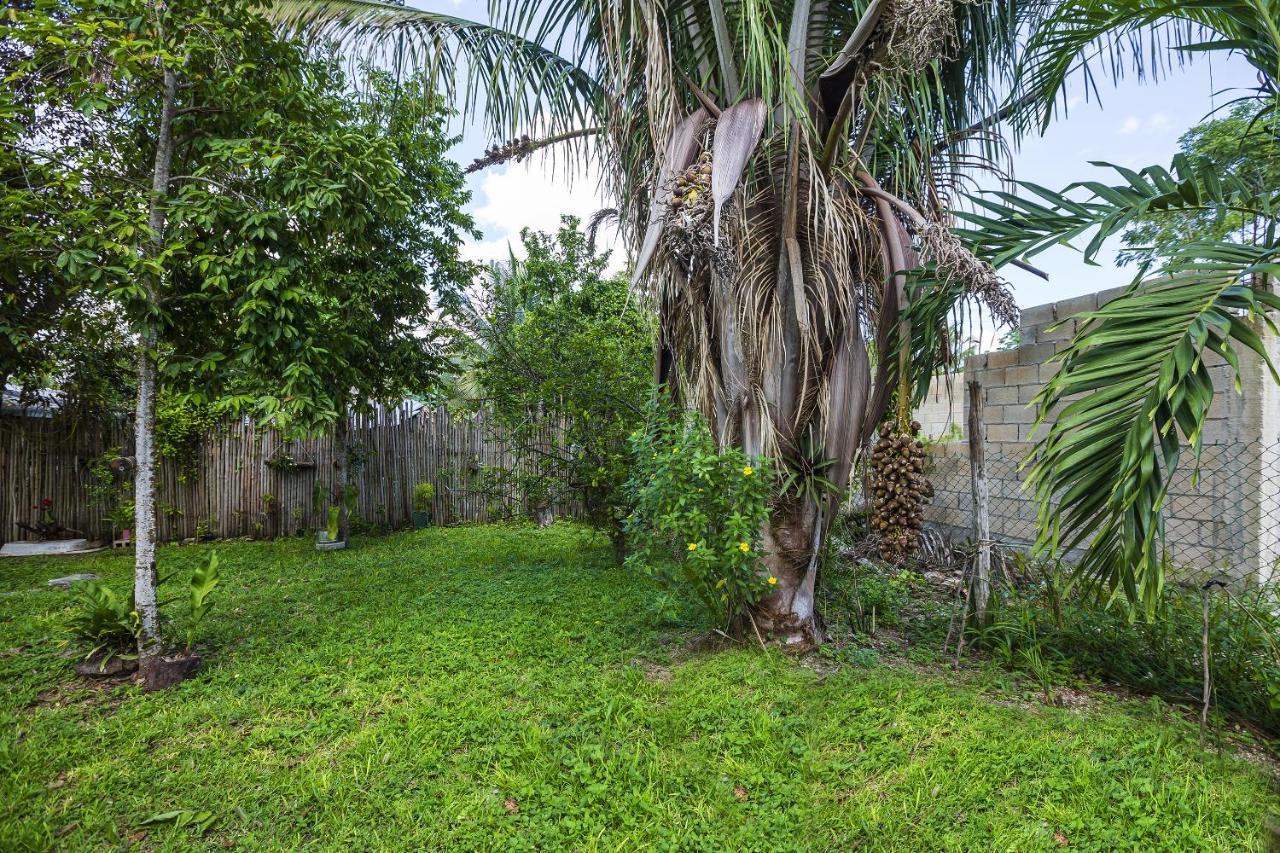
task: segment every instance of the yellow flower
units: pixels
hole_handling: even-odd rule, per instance
[[[744,476],[752,476],[755,470],[750,466],[746,466],[742,469]]]
[[[774,576],[770,576],[767,580],[768,585],[776,585],[778,579]]]
[[[672,448],[671,453],[674,454],[678,454],[679,450],[679,446],[676,446]]]
[[[715,586],[715,588],[719,589],[723,587],[726,583],[726,579],[722,578],[723,579],[718,580]]]
[[[741,542],[738,547],[741,552],[746,553],[750,551],[750,546],[748,542]]]
[[[688,544],[688,551],[693,552],[697,550],[698,546],[697,542],[692,542]]]

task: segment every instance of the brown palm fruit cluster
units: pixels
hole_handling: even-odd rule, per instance
[[[871,488],[873,498],[872,531],[878,535],[880,556],[888,562],[901,562],[914,553],[923,517],[923,505],[933,497],[933,490],[924,474],[924,443],[919,439],[920,424],[912,420],[907,431],[901,431],[895,422],[889,421],[881,427],[879,437],[872,454]]]
[[[690,228],[708,216],[712,208],[711,187],[712,162],[710,150],[704,150],[689,168],[674,177],[672,189],[672,197],[669,208],[670,223],[680,227]]]

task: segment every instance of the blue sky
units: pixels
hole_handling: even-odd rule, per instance
[[[1242,59],[1221,57],[1173,71],[1157,83],[1129,78],[1112,87],[1100,85],[1100,97],[1085,99],[1082,87],[1068,94],[1065,110],[1043,136],[1025,140],[1013,156],[1014,178],[1059,188],[1081,179],[1106,176],[1088,162],[1100,160],[1135,168],[1158,163],[1166,165],[1176,150],[1178,137],[1214,109],[1239,96],[1240,90],[1256,84],[1252,70]],[[489,169],[469,177],[473,198],[470,209],[485,237],[466,248],[469,256],[478,260],[506,258],[508,242],[517,243],[522,226],[551,231],[565,212],[584,218],[608,203],[596,193],[594,174],[580,175],[570,184],[563,173],[554,174],[540,158],[529,162]],[[1086,266],[1075,251],[1063,247],[1050,250],[1036,257],[1035,264],[1050,274],[1049,282],[1015,269],[1005,271],[1023,308],[1128,283],[1132,270],[1116,267],[1112,261],[1113,246],[1103,252],[1098,266]],[[484,0],[412,0],[410,4],[479,20],[486,19]],[[465,164],[482,152],[490,142],[476,126],[462,124],[458,129],[464,136],[452,155]],[[624,263],[621,246],[617,246],[615,267]]]

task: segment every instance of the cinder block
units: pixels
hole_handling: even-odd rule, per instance
[[[1003,423],[1029,424],[1035,422],[1035,410],[1030,407],[1020,405],[1002,406],[1001,417]]]
[[[1022,404],[1031,403],[1043,388],[1043,385],[1036,384],[1030,385],[1021,385],[1016,387],[1016,402]]]
[[[1015,404],[1020,402],[1019,397],[1020,386],[1012,386],[1002,385],[985,389],[986,396],[985,401],[989,406],[1000,405]]]
[[[1098,306],[1098,293],[1089,293],[1056,303],[1057,316],[1061,318],[1071,318],[1087,312],[1095,311]]]
[[[1053,342],[1069,342],[1073,337],[1076,330],[1076,320],[1069,319],[1051,327],[1047,327],[1037,332],[1036,337],[1036,343]]]
[[[1040,381],[1039,367],[1033,364],[1031,365],[1021,365],[1014,367],[1007,368],[1004,376],[1005,384],[1012,385],[1032,384]]]
[[[1100,291],[1095,294],[1097,301],[1097,305],[1101,307],[1123,294],[1127,290],[1127,286],[1121,286]]]
[[[1061,366],[1059,362],[1052,362],[1039,365],[1035,381],[1037,381],[1042,384],[1048,383],[1057,373]]]
[[[1057,317],[1054,303],[1047,303],[1022,310],[1020,317],[1020,328],[1025,331],[1037,326],[1047,325],[1055,321]]]
[[[1057,342],[1044,342],[1021,347],[1018,351],[1020,363],[1025,364],[1039,364],[1045,362],[1057,353]]]
[[[987,437],[989,442],[997,443],[1010,442],[1015,442],[1020,440],[1017,424],[989,424],[987,428]]]
[[[1021,349],[1012,349],[1010,350],[993,351],[986,354],[986,368],[1006,367],[1018,364],[1021,360]]]

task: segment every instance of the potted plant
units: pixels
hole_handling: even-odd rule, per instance
[[[421,529],[429,525],[431,521],[431,512],[435,494],[435,489],[433,483],[421,482],[415,486],[413,494],[413,510],[411,514],[412,523],[415,529]]]
[[[318,531],[316,549],[324,551],[342,549],[346,547],[346,542],[339,539],[340,506],[334,505],[328,508],[326,526]]]

